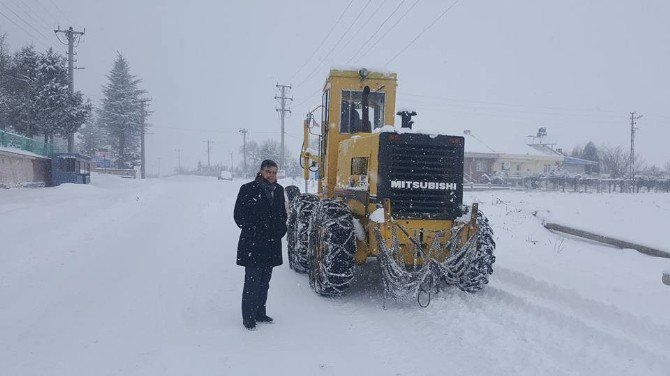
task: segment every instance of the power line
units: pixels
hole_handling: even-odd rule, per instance
[[[457,0],[448,7],[425,28],[408,44],[387,62],[385,65],[386,67],[406,50],[428,30],[461,0]]]
[[[441,103],[426,103],[419,102],[418,105],[411,105],[411,107],[421,108],[431,110],[454,111],[454,108],[461,111],[478,115],[507,114],[515,115],[516,114],[528,116],[544,117],[584,118],[589,119],[608,119],[613,120],[621,118],[619,116],[604,114],[601,115],[597,114],[558,112],[549,112],[534,110],[513,109],[483,107],[458,104]]]
[[[325,37],[320,43],[316,49],[314,49],[312,53],[302,66],[299,67],[297,71],[293,74],[289,80],[290,83],[296,76],[311,60],[315,55],[318,50],[322,47],[325,42],[330,36],[335,28],[339,23],[344,15],[351,6],[354,0],[351,0],[347,6],[342,12]]]
[[[40,35],[44,38],[44,40],[48,42],[47,45],[51,42],[50,41],[48,37],[30,23],[26,21],[6,4],[3,4],[7,10],[8,10],[13,14],[21,21],[37,32]]]
[[[48,22],[45,22],[41,17],[38,12],[35,11],[32,7],[27,4],[22,0],[16,0],[23,6],[22,10],[34,21],[41,27],[45,29],[49,29],[51,28]],[[40,18],[39,20],[34,17],[36,17]]]
[[[306,82],[308,80],[316,73],[323,63],[335,50],[339,45],[342,40],[347,34],[352,27],[354,26],[365,10],[370,4],[371,0],[368,0],[363,8],[338,40],[331,50],[323,57],[319,63],[311,73],[302,81],[297,85],[296,84],[296,89]]]
[[[50,0],[50,1],[61,15],[71,24],[73,24],[73,22],[69,18],[66,13],[65,13],[58,7],[57,3],[52,0]]]
[[[176,127],[166,126],[153,126],[152,129],[157,130],[173,130],[186,132],[193,133],[218,133],[235,134],[239,132],[217,129],[191,128]],[[280,134],[280,131],[247,131],[248,133],[257,134]],[[294,139],[301,140],[302,138],[288,132],[284,132],[285,135],[289,137]]]
[[[9,18],[6,14],[1,11],[0,10],[0,15],[1,15],[24,32],[29,36],[35,41],[36,41],[39,39],[36,37],[31,33],[25,29],[20,25],[16,23],[13,19]]]
[[[421,0],[416,0],[404,13],[404,15],[398,18],[394,24],[384,32],[384,34],[377,39],[370,48],[367,49],[360,57],[361,59],[366,56],[369,52],[373,50],[376,45],[387,36],[389,32],[395,28],[404,18],[405,20],[404,16],[407,16],[419,2]]]
[[[305,97],[305,99],[294,105],[294,107],[298,107],[306,102],[311,99],[312,99],[312,96],[316,94],[321,92],[322,89],[321,88],[317,89],[317,90]]]
[[[401,0],[399,4],[397,6],[386,18],[379,26],[375,31],[360,47],[349,59],[345,64],[349,64],[350,61],[354,59],[363,48],[372,40],[386,23],[400,8],[404,3],[407,0]]]
[[[537,109],[555,111],[589,112],[603,114],[607,114],[619,117],[622,112],[609,110],[602,110],[590,108],[575,108],[563,107],[541,106],[537,106],[522,104],[516,104],[500,102],[459,99],[444,97],[414,94],[401,92],[397,92],[399,96],[407,96],[411,97],[424,98],[441,102],[460,102],[484,105],[512,107],[518,107],[532,109]]]
[[[353,32],[352,36],[345,45],[351,45],[355,44],[354,42],[358,39],[360,39],[362,29],[369,24],[365,23],[367,22],[362,22],[360,26]],[[385,4],[385,0],[381,0],[383,1],[380,1],[378,6],[371,12],[370,20],[374,17]]]
[[[525,112],[511,112],[502,110],[484,111],[474,108],[469,108],[453,109],[442,107],[426,107],[422,105],[410,106],[417,110],[423,110],[425,112],[439,113],[442,117],[447,111],[449,115],[458,114],[463,114],[471,116],[494,118],[494,119],[503,118],[537,122],[539,118],[546,118],[548,117],[562,119],[566,119],[580,117],[579,115],[563,114],[537,114]],[[617,122],[616,118],[612,117],[592,117],[582,121],[589,123],[590,124],[598,123],[603,124],[613,124]]]
[[[44,6],[40,0],[35,0],[38,5],[48,14],[56,25],[60,22],[58,22],[58,17],[55,17],[50,9],[49,9],[45,6]]]

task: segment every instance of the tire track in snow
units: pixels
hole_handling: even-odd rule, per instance
[[[375,278],[374,267],[359,275],[349,294],[339,298],[338,308],[353,317],[353,321],[363,320],[367,329],[375,333],[370,340],[372,348],[385,348],[384,356],[392,359],[393,369],[407,372],[411,369],[398,365],[404,363],[403,348],[412,348],[414,364],[458,364],[461,369],[468,369],[474,372],[501,372],[509,374],[534,374],[539,368],[546,374],[601,374],[606,371],[612,373],[665,374],[670,366],[670,358],[666,349],[670,348],[670,334],[667,329],[650,323],[606,304],[584,298],[569,290],[541,282],[517,272],[502,268],[497,269],[497,283],[488,286],[479,294],[465,294],[451,287],[438,295],[427,309],[419,309],[413,301],[387,301],[387,309],[382,311],[381,281]],[[450,360],[445,354],[456,355]],[[436,361],[441,355],[445,361]]]
[[[645,318],[636,316],[620,309],[613,305],[606,304],[580,296],[577,292],[541,281],[517,271],[499,267],[496,271],[498,285],[502,284],[506,290],[512,290],[517,294],[541,301],[545,304],[565,312],[570,312],[574,315],[582,318],[598,328],[615,332],[629,339],[636,338],[638,342],[642,342],[648,345],[654,346],[659,353],[668,352],[670,348],[670,328],[654,323]]]
[[[582,318],[567,314],[558,310],[528,299],[515,293],[491,286],[490,285],[482,295],[487,299],[472,299],[472,308],[493,320],[497,320],[509,329],[510,333],[543,348],[540,354],[550,354],[558,360],[557,364],[570,368],[565,372],[586,371],[592,374],[601,374],[605,371],[612,372],[633,366],[638,373],[640,366],[644,368],[643,374],[652,375],[652,374],[665,375],[670,365],[670,359],[665,355],[659,354],[636,342],[629,342],[631,338],[621,338],[606,331],[593,326]]]

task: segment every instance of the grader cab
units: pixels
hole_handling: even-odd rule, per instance
[[[396,296],[415,295],[431,291],[445,284],[455,285],[464,291],[473,292],[482,289],[492,271],[494,243],[488,221],[474,204],[469,207],[463,206],[463,178],[464,138],[459,136],[419,134],[411,129],[413,112],[401,110],[402,127],[394,128],[395,102],[397,79],[395,73],[332,70],[323,88],[322,104],[308,114],[304,124],[304,141],[301,155],[305,181],[305,192],[301,194],[296,186],[286,187],[289,194],[288,246],[289,264],[295,271],[308,273],[311,287],[321,295],[338,295],[347,289],[353,277],[353,268],[375,257],[381,266],[386,294]],[[317,176],[317,193],[307,193],[308,182],[311,172]],[[317,148],[310,147],[310,138],[318,139]],[[321,118],[318,123],[313,115],[320,108]]]

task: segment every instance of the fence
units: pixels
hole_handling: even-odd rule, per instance
[[[620,179],[588,177],[526,177],[516,181],[517,185],[522,185],[527,188],[534,189],[559,191],[606,193],[619,192],[639,193],[644,192],[670,192],[670,179],[664,178],[653,178],[637,177],[633,179],[618,178]]]
[[[42,142],[15,134],[1,130],[0,131],[0,147],[6,147],[19,149],[50,158],[54,152],[59,152],[59,150],[54,150],[53,144]]]

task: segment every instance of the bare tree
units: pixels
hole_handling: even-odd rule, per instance
[[[664,164],[664,168],[663,168],[665,173],[669,175],[670,175],[670,161],[668,161]]]
[[[629,165],[629,154],[620,146],[613,147],[609,146],[605,146],[600,149],[600,159],[604,172],[609,173],[611,178],[619,178],[625,176]]]

